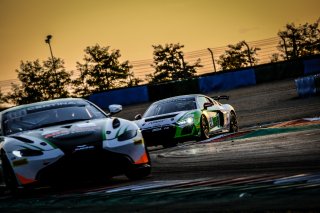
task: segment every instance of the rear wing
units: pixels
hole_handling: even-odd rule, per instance
[[[221,100],[229,100],[229,96],[225,95],[221,95],[223,96],[214,96],[210,98],[214,98],[213,99],[218,101]]]

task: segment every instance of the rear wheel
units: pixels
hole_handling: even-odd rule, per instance
[[[238,125],[237,118],[234,112],[231,112],[230,117],[230,125],[229,132],[238,132],[239,128]]]
[[[201,137],[200,135],[201,140],[204,140],[209,138],[210,137],[209,134],[209,126],[208,121],[204,115],[201,116],[200,126],[201,130],[200,129],[201,133]]]

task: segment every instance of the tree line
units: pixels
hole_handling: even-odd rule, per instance
[[[140,84],[144,80],[135,77],[132,70],[132,66],[129,61],[120,62],[120,50],[110,48],[110,46],[105,47],[97,45],[85,47],[83,61],[76,63],[76,68],[80,74],[76,78],[72,78],[73,72],[65,70],[64,59],[53,57],[41,62],[39,59],[32,61],[21,61],[19,69],[16,70],[20,84],[12,84],[11,92],[6,95],[2,93],[0,87],[0,104],[5,103],[9,103],[17,105],[30,103],[64,97],[85,97],[93,93],[105,91],[116,88],[135,86]],[[146,75],[146,79],[150,84],[159,83],[167,81],[178,80],[195,77],[197,68],[202,67],[200,59],[192,64],[188,63],[185,59],[183,50],[184,46],[178,43],[172,44],[153,45],[153,62],[151,66],[154,70],[153,74]],[[297,26],[293,23],[287,24],[284,30],[278,32],[279,42],[277,47],[280,53],[271,55],[270,62],[275,62],[281,60],[290,60],[320,53],[320,40],[319,19],[314,23],[307,23]],[[258,52],[261,48],[253,47],[249,47],[246,41],[241,41],[236,44],[228,45],[224,53],[220,56],[217,62],[223,70],[237,69],[256,65],[258,61]]]

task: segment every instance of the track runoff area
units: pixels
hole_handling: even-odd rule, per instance
[[[0,212],[16,212],[26,209],[32,212],[43,211],[54,212],[61,211],[66,212],[91,211],[96,212],[108,210],[127,212],[174,212],[250,211],[260,210],[275,211],[286,211],[290,210],[305,211],[320,209],[320,120],[319,116],[315,116],[244,127],[238,133],[218,135],[205,141],[197,142],[188,142],[180,144],[176,147],[165,149],[151,146],[150,153],[153,164],[152,176],[140,181],[129,181],[124,177],[119,176],[112,179],[97,183],[74,183],[66,186],[38,188],[18,195],[12,195],[2,191],[0,198]],[[318,99],[313,99],[312,105],[318,104]]]

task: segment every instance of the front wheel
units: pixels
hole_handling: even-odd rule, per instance
[[[141,168],[133,169],[128,170],[125,174],[130,180],[137,180],[142,179],[148,176],[149,174],[150,176],[151,170],[151,166],[149,165],[145,165],[145,166]]]
[[[18,187],[18,183],[16,177],[12,168],[9,161],[4,152],[1,153],[1,158],[3,170],[4,181],[6,185],[6,186],[12,193],[16,192]]]
[[[200,126],[201,136],[200,135],[201,140],[209,139],[210,135],[209,137],[209,126],[208,121],[204,115],[202,115],[201,118],[200,122]]]

